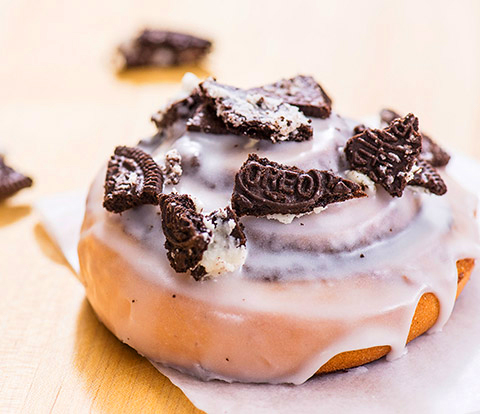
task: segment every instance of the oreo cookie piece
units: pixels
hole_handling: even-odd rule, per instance
[[[161,30],[145,29],[138,37],[119,46],[118,51],[124,60],[122,68],[129,68],[143,66],[151,66],[164,67],[175,66],[185,64],[196,63],[202,59],[210,50],[212,45],[210,41],[183,33]]]
[[[217,117],[215,109],[210,106],[206,103],[202,103],[196,110],[192,117],[187,121],[186,126],[187,130],[194,132],[203,132],[213,134],[228,134],[229,132],[225,124],[221,118]]]
[[[128,209],[145,204],[158,204],[158,195],[162,192],[163,186],[163,177],[160,169],[151,156],[138,148],[119,146],[116,149],[108,164],[105,183],[104,208],[111,212],[120,213]]]
[[[310,76],[299,75],[290,79],[283,79],[274,83],[256,88],[249,89],[249,92],[259,93],[265,96],[277,98],[286,103],[296,106],[307,116],[322,118],[324,119],[329,117],[331,113],[331,106],[332,102],[321,86]]]
[[[446,166],[449,162],[451,157],[442,147],[433,141],[430,137],[423,133],[421,133],[422,137],[422,149],[421,158],[427,161],[431,166],[436,167],[441,167]]]
[[[207,249],[212,237],[212,232],[206,226],[204,222],[204,216],[197,212],[194,201],[187,195],[183,194],[172,193],[170,194],[162,194],[159,198],[159,203],[162,215],[162,226],[166,240],[165,245],[167,252],[167,257],[172,267],[176,272],[184,273],[191,269],[193,276],[198,279],[205,275],[205,271],[197,267],[202,258],[203,254]]]
[[[166,109],[158,112],[151,117],[151,121],[155,123],[156,127],[160,131],[170,127],[179,121],[185,121],[192,117],[201,101],[200,97],[195,90],[192,94],[185,98],[171,103]]]
[[[222,121],[225,125],[228,132],[238,135],[245,135],[257,139],[265,139],[273,142],[282,141],[303,141],[311,139],[313,135],[313,130],[310,124],[311,120],[307,119],[303,113],[296,107],[286,103],[279,99],[270,97],[229,86],[223,85],[212,79],[208,79],[199,85],[206,103]]]
[[[418,119],[412,114],[408,114],[405,118],[394,119],[390,125],[382,130],[374,129],[367,129],[361,133],[349,139],[345,147],[345,153],[351,169],[367,175],[371,180],[382,185],[392,196],[401,196],[406,185],[408,175],[421,151],[422,139],[418,131]]]
[[[260,158],[255,154],[251,154],[236,175],[234,189],[231,202],[234,210],[239,216],[248,215],[259,216],[278,215],[301,215],[312,212],[317,208],[322,208],[332,203],[344,201],[354,198],[367,196],[359,185],[353,182],[337,176],[330,172],[313,169],[304,171],[296,167],[282,165],[264,158]]]
[[[408,183],[409,186],[418,186],[423,188],[429,192],[433,194],[441,196],[447,192],[447,187],[445,183],[440,175],[427,161],[423,159],[419,159],[416,164],[417,168],[412,179]]]
[[[16,171],[12,168],[5,164],[4,157],[0,154],[0,202],[7,198],[13,195],[19,191],[25,188],[31,187],[33,183],[32,179]]]
[[[206,216],[197,211],[195,204],[190,196],[183,194],[172,193],[160,195],[160,207],[162,215],[162,226],[166,239],[165,246],[170,264],[175,271],[179,273],[189,272],[197,281],[209,276],[214,276],[226,272],[231,272],[244,263],[246,256],[245,244],[246,240],[243,228],[234,211],[228,207],[224,209],[217,210]]]
[[[451,157],[443,148],[432,140],[429,136],[424,133],[420,131],[422,138],[422,147],[421,158],[422,158],[429,162],[431,166],[436,167],[442,167],[447,165]],[[383,109],[380,113],[380,117],[382,122],[388,126],[393,120],[401,117],[398,113],[390,109]]]

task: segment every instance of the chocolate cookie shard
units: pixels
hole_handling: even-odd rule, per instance
[[[310,76],[299,75],[290,79],[283,79],[274,83],[249,90],[250,92],[259,93],[265,96],[277,98],[286,103],[296,106],[307,116],[322,118],[324,119],[329,117],[331,112],[331,106],[332,102],[321,86]]]
[[[260,158],[255,154],[250,154],[247,160],[236,175],[234,189],[231,202],[234,210],[239,216],[248,215],[258,216],[279,215],[301,215],[312,212],[316,209],[325,207],[329,204],[348,200],[354,198],[366,196],[359,185],[351,181],[339,177],[328,171],[313,170],[305,171],[298,168],[279,164],[264,158]]]
[[[163,184],[163,177],[160,169],[151,156],[138,148],[119,146],[116,149],[108,164],[105,185],[105,192],[103,205],[109,212],[120,213],[128,209],[145,204],[158,204],[158,195],[162,192]]]
[[[122,67],[127,68],[142,66],[151,66],[164,67],[175,66],[183,64],[197,63],[210,51],[212,44],[210,41],[183,33],[162,30],[144,29],[138,37],[119,46],[118,50],[124,60]]]
[[[424,133],[420,131],[422,138],[422,148],[421,157],[430,163],[434,167],[442,167],[447,165],[451,157],[443,148],[432,140],[429,136]],[[390,109],[383,109],[380,113],[380,117],[382,122],[388,126],[393,120],[401,117],[398,113]]]
[[[441,196],[447,192],[447,187],[445,183],[440,175],[428,162],[423,159],[419,159],[416,164],[416,166],[413,178],[408,182],[408,186],[418,186],[423,188],[430,193]]]
[[[160,195],[159,201],[162,217],[162,226],[166,240],[165,245],[167,252],[167,257],[172,267],[176,272],[183,273],[191,270],[195,278],[200,278],[205,275],[205,270],[198,267],[204,253],[207,249],[212,237],[212,232],[206,226],[204,222],[204,216],[197,211],[194,201],[188,195],[182,194],[172,193],[167,195],[165,194]]]
[[[296,107],[288,104],[279,99],[270,97],[229,86],[223,85],[212,79],[208,79],[199,85],[201,91],[207,105],[214,109],[215,114],[225,125],[228,132],[238,135],[245,135],[257,139],[265,139],[273,142],[282,141],[302,141],[311,139],[313,135],[313,130],[310,124],[312,122]]]
[[[162,216],[162,227],[166,238],[165,247],[167,251],[167,256],[172,267],[177,272],[182,273],[189,272],[197,281],[209,276],[216,276],[226,272],[231,272],[244,264],[246,257],[246,239],[243,228],[234,211],[228,207],[224,209],[219,209],[206,216],[197,211],[196,206],[191,196],[172,193],[160,195],[160,205]]]
[[[221,118],[217,117],[216,113],[214,108],[203,102],[196,110],[192,117],[187,121],[186,126],[187,130],[194,132],[203,132],[213,134],[228,134],[229,132],[225,124]]]
[[[12,168],[5,164],[4,157],[0,154],[0,201],[1,201],[13,195],[24,188],[31,187],[33,183],[32,179],[16,171]]]
[[[358,171],[366,175],[373,181],[380,184],[393,196],[401,196],[407,183],[408,175],[421,151],[421,137],[418,131],[418,120],[413,114],[409,114],[404,118],[396,119],[387,127],[382,130],[369,129],[349,139],[345,147],[345,154],[352,170]]]
[[[422,149],[421,158],[427,161],[431,166],[436,167],[442,167],[447,165],[451,158],[449,154],[439,145],[433,141],[430,137],[423,133],[421,133],[422,137]]]
[[[195,92],[185,98],[173,102],[163,110],[158,112],[151,117],[152,122],[154,122],[158,130],[161,131],[172,126],[179,121],[185,121],[192,117],[201,101],[201,97]]]

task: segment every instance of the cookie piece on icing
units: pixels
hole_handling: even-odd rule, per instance
[[[176,149],[172,149],[165,154],[164,161],[164,165],[160,165],[160,169],[162,173],[164,180],[164,185],[175,185],[179,183],[181,176],[183,172],[182,165],[182,158]]]
[[[361,133],[349,139],[345,147],[345,154],[352,170],[358,171],[366,175],[373,181],[380,184],[393,196],[401,196],[407,183],[408,175],[420,153],[422,141],[418,129],[418,120],[413,114],[409,114],[404,118],[396,119],[387,127],[382,130],[374,129],[367,129]]]
[[[316,82],[314,78],[310,76],[299,75],[290,79],[283,79],[274,83],[256,88],[249,89],[249,92],[259,93],[262,95],[279,99],[286,103],[297,107],[307,116],[322,118],[324,119],[329,117],[331,113],[331,106],[332,102],[321,86]]]
[[[184,64],[196,63],[202,59],[210,50],[212,45],[210,41],[183,33],[162,30],[144,29],[138,37],[119,46],[118,51],[123,58],[123,62],[122,68],[129,68],[141,66],[149,66],[166,67]]]
[[[178,121],[184,120],[185,121],[192,117],[201,101],[200,97],[195,91],[185,98],[173,102],[164,109],[152,115],[151,119],[155,124],[158,130],[161,131],[172,126]]]
[[[245,135],[252,138],[269,140],[273,142],[282,141],[303,141],[311,139],[313,135],[313,131],[310,120],[296,107],[286,103],[279,99],[269,97],[237,88],[221,84],[212,79],[208,79],[198,85],[209,106],[214,109],[215,115],[222,120],[229,132],[238,135]]]
[[[251,154],[236,175],[234,189],[231,202],[234,210],[239,216],[248,215],[258,216],[281,215],[301,215],[312,212],[316,209],[325,207],[329,204],[348,200],[354,198],[366,196],[359,185],[351,181],[339,177],[328,171],[322,171],[314,169],[304,171],[296,167],[282,165],[264,158],[260,158],[255,154]]]
[[[221,118],[217,117],[215,109],[206,103],[202,103],[196,110],[192,117],[187,121],[186,126],[187,130],[195,132],[203,132],[213,134],[228,134],[229,132],[225,124]]]
[[[420,131],[422,138],[422,148],[421,157],[430,163],[434,167],[442,167],[447,165],[451,157],[442,147],[432,140],[429,136],[424,133]],[[390,109],[383,109],[380,113],[381,121],[387,125],[389,125],[393,120],[401,117],[398,113]]]
[[[204,216],[198,211],[194,202],[188,195],[182,194],[173,193],[169,194],[162,194],[159,198],[159,203],[162,215],[162,227],[166,240],[165,245],[168,259],[172,267],[176,272],[183,273],[191,270],[194,272],[202,258],[204,252],[207,248],[212,236],[212,232],[207,228],[203,220]],[[202,273],[198,268],[195,272]]]
[[[123,146],[118,146],[115,151],[108,164],[105,183],[105,192],[103,205],[109,212],[120,213],[128,209],[145,204],[158,204],[158,195],[162,192],[163,184],[163,177],[160,169],[151,156],[140,149]]]
[[[31,187],[33,183],[32,179],[16,171],[12,168],[5,164],[4,157],[0,154],[0,201],[1,201],[13,195],[24,188]]]
[[[166,238],[165,247],[167,251],[167,256],[172,267],[176,272],[183,273],[189,271],[197,281],[207,276],[216,275],[226,272],[231,272],[244,263],[246,256],[245,242],[246,238],[243,232],[243,227],[239,222],[235,213],[229,208],[217,210],[205,217],[202,213],[198,212],[195,203],[189,195],[172,193],[160,195],[160,205],[162,216],[162,227]]]
[[[424,188],[426,191],[439,196],[445,194],[447,191],[447,187],[445,183],[440,175],[427,161],[423,159],[419,159],[416,164],[417,169],[416,169],[413,177],[408,183],[409,186],[418,186]]]

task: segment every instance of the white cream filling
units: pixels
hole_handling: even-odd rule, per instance
[[[245,246],[237,246],[237,241],[231,234],[236,225],[234,219],[226,220],[227,216],[225,210],[220,210],[217,216],[217,221],[216,225],[206,218],[204,220],[205,226],[212,232],[211,240],[206,251],[203,254],[202,261],[198,264],[204,267],[207,275],[217,276],[226,273],[233,272],[244,264],[247,256],[247,251]]]
[[[270,220],[276,220],[284,224],[290,224],[295,218],[299,218],[313,213],[317,214],[326,209],[328,207],[317,207],[312,210],[314,211],[304,213],[296,214],[272,214],[266,215],[266,218]]]
[[[348,170],[346,173],[347,178],[352,181],[360,185],[365,189],[369,190],[369,192],[374,193],[376,190],[375,183],[366,175],[355,170]]]

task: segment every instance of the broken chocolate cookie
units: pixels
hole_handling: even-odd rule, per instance
[[[313,131],[310,120],[296,107],[286,103],[279,99],[270,97],[229,86],[223,85],[212,79],[208,79],[199,85],[201,91],[208,105],[213,109],[216,116],[222,120],[228,132],[238,135],[245,135],[252,138],[269,140],[273,142],[282,141],[303,141],[311,139],[313,135]]]
[[[210,41],[186,34],[182,33],[160,30],[144,29],[138,37],[119,46],[118,50],[124,61],[121,68],[129,68],[141,66],[151,66],[164,67],[175,66],[185,64],[196,63],[202,59],[210,50],[212,45]]]
[[[286,103],[296,106],[307,116],[322,118],[324,119],[329,117],[331,112],[331,106],[332,102],[321,86],[316,82],[314,78],[310,76],[299,75],[290,79],[283,79],[274,83],[256,88],[249,89],[249,92],[258,93],[265,96],[279,99]]]
[[[176,272],[183,273],[189,271],[196,280],[200,280],[207,276],[213,276],[233,271],[244,263],[246,256],[245,244],[246,238],[242,226],[233,210],[228,207],[224,209],[217,210],[206,216],[197,211],[195,203],[189,195],[172,193],[160,195],[160,205],[162,216],[162,227],[166,238],[165,247],[167,251],[167,256],[172,267]]]
[[[162,227],[166,239],[165,246],[167,250],[167,256],[173,269],[179,273],[183,273],[189,270],[201,277],[202,271],[199,269],[195,270],[202,258],[204,252],[207,248],[212,236],[212,232],[205,225],[202,214],[197,211],[194,201],[188,195],[182,194],[172,193],[167,195],[163,193],[159,198],[159,203],[162,215]]]
[[[345,153],[351,169],[367,175],[371,180],[382,185],[392,196],[401,196],[406,185],[408,175],[421,151],[421,137],[418,131],[418,120],[413,114],[409,114],[404,118],[396,119],[387,127],[381,130],[375,129],[368,129],[349,139],[345,147]]]
[[[250,154],[247,160],[236,175],[234,189],[231,202],[233,208],[238,215],[266,216],[279,214],[284,215],[300,215],[312,212],[316,209],[325,207],[329,204],[366,196],[359,185],[351,181],[339,177],[328,171],[322,171],[314,169],[307,171],[294,167],[282,165],[264,158],[260,158],[255,154]]]
[[[105,192],[103,205],[109,212],[120,213],[128,209],[145,204],[158,204],[158,195],[162,192],[163,184],[163,177],[160,169],[151,156],[138,148],[119,146],[116,149],[108,164],[105,183]]]
[[[424,188],[428,192],[439,196],[445,194],[447,191],[447,187],[445,183],[440,175],[427,161],[423,159],[418,159],[416,165],[416,167],[413,178],[408,182],[408,186],[418,186]]]
[[[427,135],[421,131],[420,132],[422,139],[422,151],[420,157],[424,159],[430,163],[434,167],[442,167],[448,164],[451,157],[442,147],[435,142]],[[382,122],[388,126],[393,120],[401,117],[398,113],[390,109],[383,109],[380,113],[380,117]]]
[[[1,201],[13,195],[24,188],[31,187],[33,183],[32,179],[16,171],[12,168],[5,164],[4,157],[0,154],[0,201]]]

